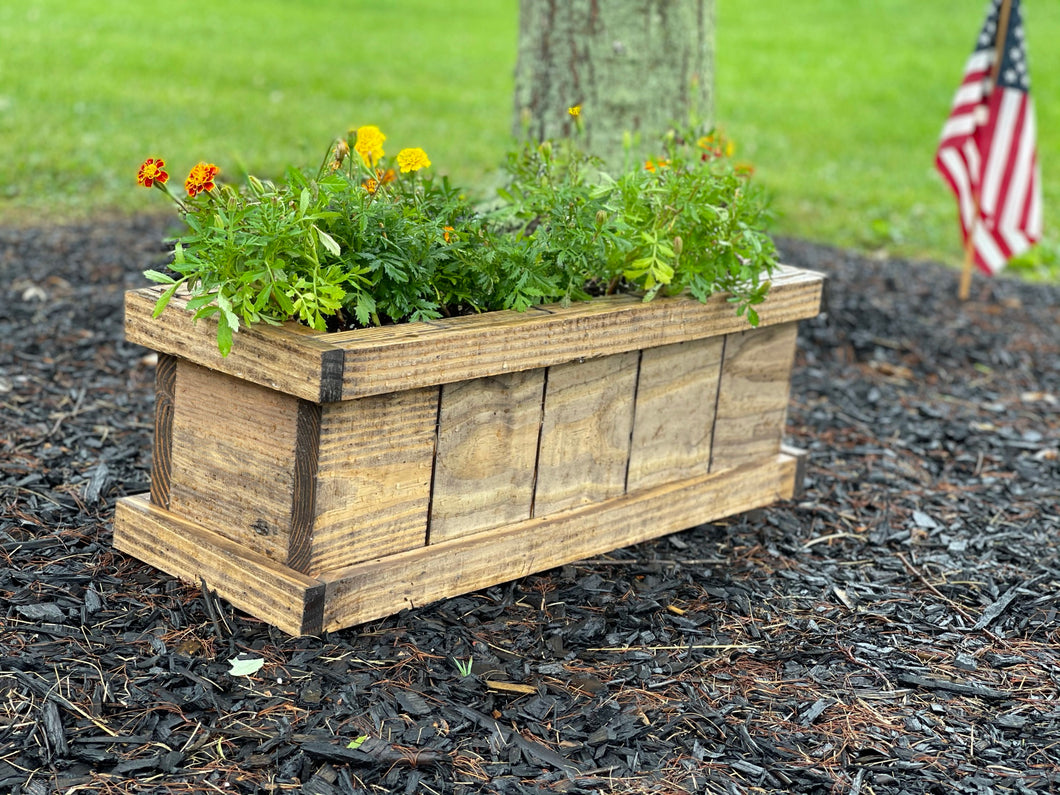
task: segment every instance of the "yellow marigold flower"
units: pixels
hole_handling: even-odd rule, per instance
[[[369,194],[375,194],[378,189],[379,183],[375,178],[369,178],[362,181],[362,186],[367,190]]]
[[[709,134],[711,135],[706,135],[699,138],[696,143],[698,148],[704,149],[708,149],[713,145],[714,141],[714,134]]]
[[[725,146],[725,152],[726,156],[730,157],[734,154],[735,150],[735,143],[731,139],[726,141]]]
[[[137,183],[144,187],[150,188],[156,183],[161,186],[165,184],[168,179],[168,174],[164,169],[165,165],[164,160],[157,158],[149,158],[144,161],[139,170],[137,178]]]
[[[397,163],[402,173],[418,171],[422,168],[430,167],[431,164],[425,151],[420,148],[406,148],[399,152],[397,158]]]
[[[190,197],[194,197],[200,192],[213,190],[215,186],[214,179],[219,172],[219,168],[215,165],[201,162],[192,168],[185,182],[185,189]]]
[[[354,145],[355,150],[367,164],[374,165],[385,153],[383,149],[383,143],[387,138],[376,125],[366,125],[358,128],[356,132],[356,141]]]
[[[568,112],[570,116],[576,119],[580,117],[581,111],[581,105],[575,105],[568,108]]]

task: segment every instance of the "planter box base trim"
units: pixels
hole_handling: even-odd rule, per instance
[[[153,504],[148,494],[119,499],[114,520],[114,544],[118,549],[192,584],[204,583],[240,609],[293,635],[314,635],[360,624],[442,599],[488,587],[788,499],[798,493],[805,453],[786,447],[773,458],[678,482],[639,490],[590,505],[527,520],[336,569],[312,578]]]

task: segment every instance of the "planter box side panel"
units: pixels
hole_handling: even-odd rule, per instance
[[[439,410],[439,387],[405,391],[328,404],[322,410],[314,524],[309,572],[315,573],[425,545],[430,502],[431,479]]]
[[[634,352],[549,367],[546,381],[533,516],[541,516],[624,494],[630,446],[640,353]]]
[[[797,334],[797,324],[793,322],[729,335],[725,339],[721,377],[718,393],[717,417],[713,433],[711,471],[735,467],[774,455],[780,450],[784,433]]]
[[[545,371],[540,369],[444,385],[438,425],[438,444],[433,482],[429,539],[432,544],[470,534],[530,517],[533,503],[534,476],[541,421]]]
[[[169,490],[170,511],[281,563],[287,563],[292,545],[292,523],[295,502],[306,497],[307,484],[296,473],[299,454],[313,456],[314,450],[299,450],[298,416],[301,400],[182,360],[176,367],[172,417],[172,442]]]
[[[710,338],[643,350],[636,399],[636,410],[626,490],[633,491],[705,474],[709,471],[713,430],[722,357],[723,338]]]

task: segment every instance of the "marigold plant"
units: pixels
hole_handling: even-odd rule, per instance
[[[249,177],[242,187],[223,183],[217,165],[201,161],[189,171],[183,197],[170,192],[164,160],[152,157],[142,163],[136,182],[168,193],[186,222],[167,271],[149,270],[144,275],[165,287],[155,307],[157,316],[181,289],[185,306],[198,318],[216,318],[219,349],[226,355],[240,326],[297,320],[318,330],[336,330],[499,309],[522,310],[542,302],[579,300],[620,291],[641,293],[646,301],[658,294],[688,291],[699,299],[726,290],[739,311],[756,323],[753,306],[764,299],[776,255],[762,228],[764,205],[749,183],[749,170],[729,165],[725,144],[708,132],[668,133],[658,154],[615,176],[569,141],[529,143],[509,155],[500,201],[481,206],[432,172],[426,150],[407,146],[389,160],[384,151],[385,134],[375,125],[361,125],[331,143],[316,173],[289,168],[282,183]],[[580,106],[568,110],[580,130]]]

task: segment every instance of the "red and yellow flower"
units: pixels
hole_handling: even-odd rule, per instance
[[[215,187],[214,179],[220,171],[216,165],[200,162],[193,167],[185,181],[185,189],[190,197],[194,197],[201,192],[213,190]]]
[[[159,158],[147,158],[140,167],[137,177],[137,183],[142,186],[149,188],[155,185],[156,183],[160,186],[165,184],[168,179],[168,174],[165,170],[165,163],[163,159]]]

